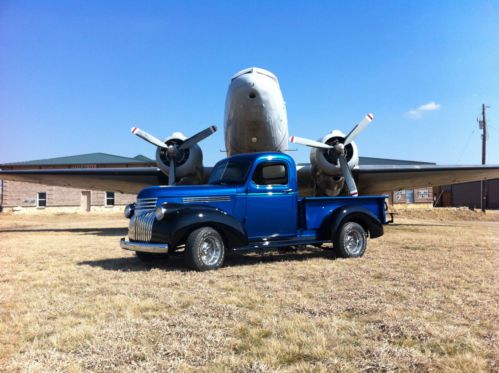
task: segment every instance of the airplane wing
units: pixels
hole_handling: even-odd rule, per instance
[[[352,172],[356,180],[360,194],[381,194],[390,191],[451,184],[499,178],[499,165],[471,166],[404,165],[366,165],[354,168]],[[144,167],[142,168],[59,169],[15,170],[0,170],[0,179],[94,190],[103,190],[135,194],[145,187],[156,185],[168,185],[168,177],[162,173],[160,169],[155,167]],[[301,194],[313,195],[313,182],[309,164],[302,164],[297,166]],[[206,179],[211,172],[211,168],[205,167],[204,172]],[[185,180],[180,184],[197,184],[200,182]]]
[[[499,178],[499,165],[467,166],[413,165],[366,165],[354,168],[352,172],[357,181],[357,186],[360,194],[380,194],[386,192],[405,189],[410,189],[429,186],[436,186]]]
[[[74,169],[44,169],[22,170],[0,170],[0,179],[43,184],[48,185],[70,187],[93,190],[101,190],[135,194],[145,187],[156,185],[168,185],[168,177],[162,173],[160,169],[155,167],[142,167],[140,168],[116,168]]]

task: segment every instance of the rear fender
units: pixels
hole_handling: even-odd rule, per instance
[[[371,211],[359,206],[344,206],[338,208],[328,217],[322,223],[319,233],[319,239],[329,240],[338,234],[343,224],[352,221],[361,225],[369,234],[370,238],[374,238],[382,236],[384,232],[383,229],[383,225],[379,219]]]

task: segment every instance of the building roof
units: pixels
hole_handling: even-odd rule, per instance
[[[133,158],[103,153],[88,153],[90,154],[85,154],[61,157],[37,160],[2,164],[1,166],[43,166],[66,165],[100,164],[119,164],[142,163],[154,162],[154,161],[142,155],[138,155]]]
[[[140,154],[136,156],[135,155],[134,159],[145,162],[153,162],[155,161],[143,155]]]
[[[426,165],[436,165],[436,163],[429,162],[413,161],[406,160],[388,159],[383,158],[365,157],[360,156],[359,159],[359,165]]]
[[[132,158],[104,153],[88,153],[90,154],[85,154],[61,157],[12,163],[1,164],[0,166],[41,166],[74,165],[101,164],[122,164],[145,163],[154,163],[155,161],[145,156],[140,154]],[[414,161],[391,159],[367,157],[359,157],[359,165],[413,165],[424,164],[433,165],[436,163]]]

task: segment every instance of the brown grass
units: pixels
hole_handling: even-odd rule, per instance
[[[116,215],[0,216],[0,371],[159,371],[163,370],[200,371],[467,371],[498,371],[498,269],[499,222],[455,221],[451,211],[446,217],[431,220],[398,215],[395,225],[387,227],[385,237],[370,241],[366,256],[356,260],[334,260],[328,251],[309,250],[298,253],[254,255],[230,259],[225,267],[215,272],[199,273],[185,270],[181,257],[172,257],[168,263],[142,264],[131,254],[118,248],[118,240],[125,232],[126,220]]]

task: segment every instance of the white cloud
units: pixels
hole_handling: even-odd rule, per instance
[[[423,116],[425,112],[437,110],[439,109],[441,105],[436,103],[432,101],[418,107],[417,109],[412,109],[407,112],[406,113],[407,116],[412,119],[419,119]]]

